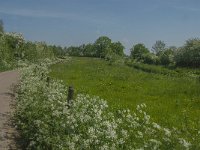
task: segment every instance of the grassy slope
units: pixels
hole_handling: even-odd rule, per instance
[[[136,104],[146,103],[148,106],[148,111],[155,121],[156,121],[163,125],[180,127],[182,123],[188,122],[187,124],[189,126],[200,126],[200,121],[199,117],[200,111],[200,84],[196,80],[183,77],[171,77],[163,75],[147,73],[124,65],[110,65],[105,61],[99,59],[91,58],[72,58],[71,62],[68,62],[64,64],[59,64],[52,66],[51,76],[64,80],[68,85],[70,84],[74,85],[77,93],[87,93],[87,94],[100,96],[101,98],[106,99],[111,106],[115,109],[122,108],[128,108],[134,111]],[[192,123],[188,121],[194,122]]]

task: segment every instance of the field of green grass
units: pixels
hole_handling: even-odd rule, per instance
[[[52,66],[50,75],[54,78],[61,79],[68,85],[73,85],[77,93],[83,93],[88,94],[92,96],[98,96],[103,99],[107,100],[110,106],[113,110],[121,108],[128,108],[134,111],[137,104],[145,103],[147,106],[147,112],[151,115],[152,119],[156,121],[162,125],[170,127],[174,126],[180,128],[196,128],[200,129],[200,83],[197,79],[189,77],[179,76],[170,76],[159,74],[145,72],[141,70],[121,64],[109,65],[109,63],[103,60],[95,58],[82,58],[72,57],[71,61],[64,63],[60,63]]]

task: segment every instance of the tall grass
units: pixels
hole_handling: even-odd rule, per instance
[[[66,83],[74,85],[77,93],[86,93],[92,95],[97,95],[102,98],[107,100],[112,109],[116,110],[122,108],[126,108],[133,110],[138,104],[145,103],[149,106],[147,110],[151,115],[153,120],[159,122],[159,124],[164,125],[171,127],[175,126],[187,132],[187,129],[195,130],[200,128],[200,119],[198,114],[200,113],[200,87],[200,83],[196,78],[192,78],[188,76],[182,76],[165,75],[158,73],[148,73],[141,70],[135,69],[122,64],[120,65],[111,65],[107,62],[99,59],[89,58],[73,58],[70,62],[66,63],[57,64],[51,67],[52,71],[50,75],[55,78],[62,79]],[[171,69],[166,71],[171,72]]]

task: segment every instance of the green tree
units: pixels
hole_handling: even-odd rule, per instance
[[[3,34],[4,30],[4,25],[2,20],[0,20],[0,32],[2,32]]]
[[[178,66],[185,66],[189,67],[190,66],[195,67],[199,67],[200,65],[200,39],[196,38],[192,39],[190,39],[186,41],[185,45],[177,50],[175,53],[175,61]]]
[[[137,44],[131,48],[131,56],[132,58],[138,60],[136,61],[141,61],[144,55],[145,54],[149,53],[149,51],[145,46],[144,44],[140,43],[138,44]]]
[[[150,64],[159,64],[159,60],[158,56],[154,55],[156,54],[150,53],[146,53],[142,55],[142,57],[143,63]]]
[[[71,56],[82,56],[80,49],[80,47],[71,46],[67,48],[67,54]]]
[[[107,54],[112,50],[111,47],[111,43],[112,43],[111,39],[105,36],[102,36],[100,37],[95,41],[94,46],[96,52],[95,53],[96,57],[105,58],[106,54]]]
[[[157,41],[155,41],[157,42],[153,45],[152,50],[156,55],[158,55],[164,51],[165,51],[166,47],[166,45],[163,41],[159,40]]]
[[[124,47],[121,42],[118,41],[118,42],[111,43],[113,44],[111,45],[113,53],[118,54],[116,55],[123,56],[124,54]]]
[[[174,62],[174,50],[171,48],[173,47],[169,48],[162,52],[161,53],[159,56],[160,62],[161,64],[167,66],[165,65],[169,65],[169,64]]]
[[[38,55],[36,49],[36,44],[32,42],[29,41],[25,43],[23,47],[24,53],[24,59],[28,60],[29,61],[35,63],[33,62],[37,62]]]
[[[86,44],[84,48],[83,55],[88,57],[92,57],[96,55],[95,54],[94,45],[89,43],[90,44]]]
[[[53,51],[54,55],[61,58],[65,55],[64,49],[60,46],[52,45],[48,45],[48,49],[52,51]]]

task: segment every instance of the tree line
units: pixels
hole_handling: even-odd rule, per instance
[[[160,40],[156,41],[151,50],[150,50],[142,43],[135,44],[130,50],[130,56],[128,56],[128,57],[133,60],[131,61],[138,62],[149,64],[159,65],[170,66],[168,65],[187,67],[199,67],[200,65],[200,39],[198,38],[194,38],[186,41],[184,45],[180,47],[170,46],[166,46],[165,42]],[[109,59],[117,56],[118,57],[125,57],[124,50],[125,47],[118,41],[119,42],[114,42],[109,38],[105,36],[101,36],[92,44],[85,44],[78,46],[73,46],[66,48],[65,47],[64,53],[71,56],[77,56],[96,57]]]
[[[171,65],[175,66],[192,67],[200,67],[200,39],[196,38],[187,40],[183,46],[179,47],[171,46],[166,46],[165,42],[160,40],[156,41],[151,50],[150,50],[142,43],[135,44],[130,50],[130,54],[131,55],[127,56],[123,53],[125,48],[121,42],[113,42],[110,38],[106,36],[102,36],[97,39],[94,43],[84,44],[77,46],[64,47],[52,45],[49,45],[44,42],[37,42],[25,41],[21,34],[13,33],[8,33],[4,32],[3,20],[0,20],[0,64],[3,65],[10,63],[15,63],[14,59],[15,60],[27,60],[33,62],[37,61],[40,59],[58,57],[63,57],[67,55],[70,56],[74,56],[93,57],[102,58],[108,60],[117,60],[126,57],[130,58],[133,62],[137,62],[149,64],[162,65],[167,66]]]
[[[66,54],[73,56],[81,56],[94,57],[105,58],[109,56],[109,55],[113,55],[115,54],[120,56],[124,56],[124,46],[119,41],[117,42],[111,42],[113,41],[109,38],[105,36],[102,36],[98,38],[93,44],[89,43],[90,44],[84,44],[76,47],[74,46],[69,47],[65,49]]]
[[[200,39],[198,38],[194,38],[186,41],[184,45],[178,48],[174,46],[167,47],[165,43],[162,41],[156,41],[156,42],[153,46],[151,51],[148,50],[148,48],[146,48],[144,44],[137,44],[132,47],[134,48],[131,48],[131,53],[130,57],[134,60],[138,62],[143,62],[143,63],[160,65],[169,66],[169,65],[187,67],[200,67]]]

